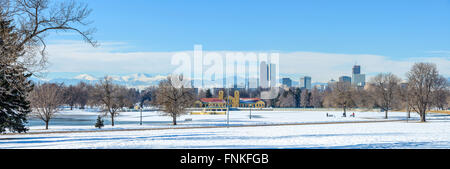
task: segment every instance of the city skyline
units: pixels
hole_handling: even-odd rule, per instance
[[[133,84],[129,87],[138,87],[144,88],[149,85],[153,86],[157,85],[159,81],[166,79],[168,74],[164,75],[158,74],[136,73],[114,74],[108,74],[100,73],[95,75],[83,73],[75,73],[65,72],[58,76],[53,75],[53,77],[49,79],[41,78],[32,78],[36,81],[49,81],[74,85],[81,81],[90,83],[94,83],[106,76],[112,77],[116,83],[123,84]],[[281,73],[277,79],[276,83],[280,85],[286,85],[286,81],[289,81],[289,86],[302,88],[303,87],[311,89],[318,85],[327,86],[329,82],[337,81],[348,82],[360,87],[364,87],[371,79],[367,79],[363,71],[361,71],[361,65],[354,65],[349,72],[351,72],[352,76],[345,75],[346,73],[340,75],[335,78],[332,78],[325,81],[313,81],[314,77],[301,75],[289,75]],[[223,85],[227,88],[243,88],[247,89],[252,88],[255,88],[250,86],[259,86],[264,73],[267,80],[270,79],[271,73],[264,72],[262,73],[258,71],[258,76],[254,76],[250,77],[248,73],[238,75],[234,72],[226,76],[226,79],[216,79],[216,82],[224,81]],[[223,88],[216,85],[211,85],[211,81],[204,79],[203,80],[197,79],[192,79],[191,83],[210,84],[203,86],[192,86],[196,88]],[[270,66],[265,63],[265,70],[262,66],[260,71],[266,70],[268,71]],[[355,84],[355,75],[358,79]],[[308,78],[306,82],[301,79]],[[357,71],[355,71],[355,67],[358,67]],[[449,77],[446,78],[450,81]],[[272,76],[276,76],[273,73]],[[356,75],[363,75],[361,76]]]

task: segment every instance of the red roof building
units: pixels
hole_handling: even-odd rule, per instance
[[[201,98],[200,101],[204,103],[225,103],[225,100],[217,98]]]

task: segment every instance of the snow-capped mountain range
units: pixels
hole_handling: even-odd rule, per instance
[[[81,82],[92,84],[98,83],[105,75],[98,73],[50,73],[45,77],[32,77],[31,80],[35,82],[46,83],[44,82],[57,83],[63,83],[66,85],[75,85]],[[146,87],[158,85],[160,81],[166,79],[167,75],[156,74],[138,73],[134,73],[132,74],[118,74],[108,75],[113,79],[113,83],[130,87],[141,89],[145,89]],[[237,77],[238,83],[238,87],[244,87],[245,77]],[[234,78],[231,76],[227,78],[227,86],[233,86]],[[299,86],[299,81],[292,79],[292,86]],[[214,82],[217,84],[223,84],[223,79],[218,79]],[[194,80],[197,85],[203,83],[199,80]],[[250,78],[249,80],[255,83],[257,79]],[[311,85],[322,84],[326,85],[326,83],[320,83],[316,82]],[[289,77],[286,75],[279,75],[282,77]],[[206,85],[211,83],[205,82]]]
[[[166,79],[166,76],[162,75],[154,75],[142,73],[134,73],[136,74],[120,75],[110,75],[113,81],[113,83],[127,86],[128,87],[132,87],[142,89],[149,86],[157,85],[162,80]],[[53,75],[50,77],[41,78],[37,77],[32,77],[31,80],[35,82],[39,82],[44,83],[44,82],[57,83],[63,83],[66,85],[75,85],[81,82],[86,82],[84,83],[93,84],[97,83],[105,76],[96,76],[86,73],[81,74],[75,74]]]

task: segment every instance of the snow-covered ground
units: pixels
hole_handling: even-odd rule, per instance
[[[324,122],[366,121],[383,120],[384,113],[380,112],[361,112],[351,111],[347,112],[347,117],[342,117],[342,111],[256,111],[252,111],[252,119],[249,118],[250,111],[231,111],[229,117],[229,125],[244,125],[267,124],[305,123]],[[128,129],[151,128],[186,127],[213,126],[227,126],[227,115],[185,115],[178,118],[176,127],[172,125],[172,118],[167,116],[162,116],[162,112],[143,112],[143,126],[139,125],[140,117],[140,112],[122,112],[119,116],[115,118],[115,126],[112,128],[109,117],[104,117],[105,123],[104,129]],[[28,125],[30,132],[70,131],[98,130],[94,127],[97,117],[100,113],[94,110],[66,110],[57,114],[56,118],[50,120],[49,130],[45,130],[45,123],[38,119],[31,119]],[[402,112],[389,112],[389,120],[402,120],[406,118],[406,113]],[[412,113],[412,120],[417,120],[419,115]],[[355,113],[355,117],[349,117],[351,113]],[[335,117],[326,117],[327,113]],[[190,118],[193,121],[185,121]]]
[[[186,129],[178,129],[142,131],[81,133],[50,134],[28,135],[0,136],[0,148],[43,148],[47,149],[60,148],[111,148],[115,149],[120,148],[136,149],[155,148],[268,148],[446,148],[450,148],[450,121],[442,120],[424,123],[410,122],[363,123],[353,124],[307,125],[297,126],[246,127],[242,128]]]
[[[428,123],[418,123],[416,114],[412,114],[414,120],[408,122],[404,121],[373,123],[361,123],[306,125],[249,127],[213,128],[189,129],[173,129],[138,131],[117,131],[81,133],[62,133],[27,135],[0,135],[0,148],[68,148],[72,149],[85,148],[129,148],[133,149],[150,148],[446,148],[450,148],[450,116],[435,114],[430,114]],[[248,116],[248,112],[231,112],[230,119],[232,125],[267,124],[296,123],[351,121],[383,120],[384,113],[376,112],[355,112],[356,118],[343,118],[341,112],[327,112],[336,115],[330,118],[326,117],[326,112],[309,111],[307,112],[252,112],[252,120]],[[139,112],[134,112],[124,113],[118,118],[115,129],[126,128],[150,128],[161,127],[166,128],[170,126],[171,119],[152,112],[144,112],[144,125],[139,127]],[[93,126],[97,112],[75,111],[66,111],[58,117],[63,119],[69,116],[77,117],[72,122],[64,125],[60,124],[51,124],[50,128],[54,131],[67,130],[96,130]],[[180,118],[180,126],[197,126],[226,125],[226,115],[187,115]],[[390,114],[390,119],[405,119],[406,112],[394,112]],[[43,126],[36,124],[30,123],[31,132],[42,131]],[[192,122],[184,122],[185,118],[192,118]],[[87,125],[78,125],[80,120]]]

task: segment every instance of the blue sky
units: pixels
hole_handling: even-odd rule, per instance
[[[202,0],[127,0],[84,0],[94,11],[89,19],[95,22],[91,25],[98,30],[94,37],[99,41],[107,44],[112,43],[120,43],[127,44],[120,47],[113,47],[108,52],[169,52],[191,50],[195,44],[202,44],[205,51],[257,51],[306,52],[358,55],[364,54],[382,56],[391,61],[405,61],[411,58],[443,58],[444,62],[449,62],[450,52],[450,0],[366,0],[362,1],[350,0],[327,0],[293,1],[279,0],[275,1],[259,0],[216,0],[212,1]],[[79,40],[81,38],[69,35],[51,36],[52,44],[57,44],[61,40]],[[444,68],[444,74],[450,74],[449,68]],[[353,58],[351,65],[355,62],[364,62]],[[298,73],[308,74],[307,70]]]

